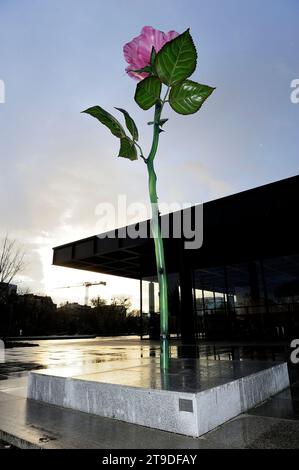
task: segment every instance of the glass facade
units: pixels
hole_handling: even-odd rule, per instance
[[[182,273],[172,273],[168,275],[169,290],[170,333],[178,337],[182,335],[185,323],[189,323],[189,329],[193,330],[195,339],[275,340],[279,341],[294,337],[299,334],[299,255],[292,255],[263,259],[255,259],[245,262],[213,267],[195,269],[190,267],[191,283],[186,285],[186,271]],[[159,297],[157,277],[142,279],[141,286],[143,321],[143,335],[149,335],[153,338],[158,338],[159,332]],[[184,279],[182,286],[180,279]]]

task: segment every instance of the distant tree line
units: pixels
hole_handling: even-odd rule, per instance
[[[23,271],[25,265],[24,261],[25,253],[24,249],[16,240],[10,239],[7,234],[0,242],[0,337],[19,336],[77,335],[101,335],[106,336],[140,334],[140,323],[138,313],[131,310],[130,300],[122,297],[114,297],[110,304],[98,297],[92,300],[92,306],[83,306],[76,303],[67,303],[57,308],[50,297],[35,295],[28,292],[18,295],[16,286],[12,283],[15,277]]]
[[[92,306],[83,306],[76,303],[67,303],[57,308],[50,297],[30,294],[17,295],[15,292],[4,294],[2,288],[2,293],[0,301],[0,337],[17,336],[78,335],[88,335],[111,336],[120,335],[139,334],[140,330],[140,324],[138,312],[130,310],[131,305],[128,299],[114,297],[109,305],[104,299],[98,298],[92,300]]]

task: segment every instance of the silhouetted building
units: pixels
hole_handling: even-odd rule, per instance
[[[8,283],[0,282],[0,296],[3,295],[7,295],[16,294],[17,292],[17,285],[12,284]]]
[[[57,306],[53,301],[51,297],[49,296],[36,295],[31,293],[27,293],[29,294],[24,294],[18,295],[17,300],[19,304],[21,304],[25,305],[33,310],[40,310],[42,309],[50,311],[55,311],[57,307]]]
[[[75,312],[79,314],[88,312],[91,310],[91,306],[83,305],[80,304],[76,302],[71,302],[73,303],[66,302],[65,304],[61,305],[58,309],[59,311],[63,310],[64,312],[68,312],[72,313]]]

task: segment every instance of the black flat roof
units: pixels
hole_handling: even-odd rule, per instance
[[[248,261],[255,259],[282,256],[298,253],[298,235],[299,175],[285,179],[211,201],[203,204],[203,245],[197,249],[184,249],[183,255],[193,268],[202,268]],[[123,238],[119,236],[123,229],[117,229],[115,238],[103,238],[110,233],[93,236],[66,244],[54,248],[53,259],[54,265],[138,279],[142,277],[154,276],[156,271],[153,240],[149,238],[143,238],[132,239],[128,237]],[[171,237],[164,239],[167,271],[170,273],[178,271],[178,259],[176,255],[182,246],[182,240]],[[188,210],[194,215],[197,205],[174,214],[182,214]],[[140,223],[149,228],[149,220]]]

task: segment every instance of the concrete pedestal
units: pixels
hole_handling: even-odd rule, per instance
[[[37,371],[29,373],[28,390],[28,398],[101,416],[113,418],[127,422],[195,437],[199,436],[258,404],[289,386],[287,363],[280,363],[245,361],[217,361],[193,359],[171,359],[169,371],[162,373],[159,367],[159,358],[143,358],[134,360],[122,361],[118,360],[89,366],[69,369],[62,368]]]

